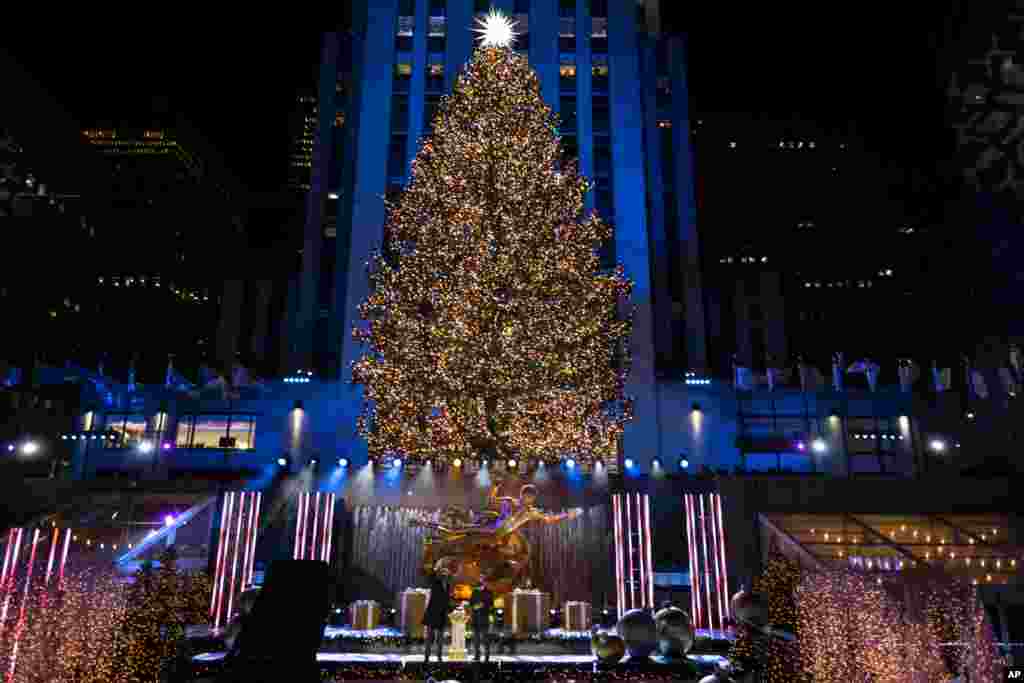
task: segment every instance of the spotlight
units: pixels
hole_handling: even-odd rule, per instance
[[[15,449],[15,445],[13,444],[9,444],[7,449],[9,452],[13,452]]]
[[[277,464],[282,468],[288,467],[289,460],[288,456],[282,456],[277,459]]]
[[[806,445],[804,441],[801,440],[796,442],[795,446],[798,451],[803,452],[806,450]]]
[[[832,420],[837,420],[839,419],[839,415],[837,411],[834,410],[830,412],[829,417]]]
[[[401,468],[402,464],[402,460],[399,458],[395,458],[392,462],[392,466],[397,469],[397,468]]]
[[[975,413],[971,411],[970,411],[966,413],[966,419],[971,420],[975,419]]]
[[[516,468],[518,463],[515,459],[509,459],[507,463],[508,469],[512,469]]]
[[[32,441],[26,441],[22,446],[21,450],[22,454],[27,455],[32,455],[39,451],[39,446],[36,442]]]
[[[164,442],[162,447],[164,451],[169,450],[170,450],[172,445],[170,442]]]
[[[815,453],[824,453],[827,449],[827,445],[825,441],[820,438],[816,438],[812,443],[812,448]]]
[[[701,408],[700,404],[695,402],[696,403],[693,403],[691,408],[693,413],[694,412],[701,412]]]
[[[453,466],[457,468],[461,467],[463,463],[461,458],[457,458],[453,460]]]
[[[934,439],[930,441],[929,445],[931,449],[936,452],[942,452],[946,449],[946,445],[944,441],[940,439]]]
[[[310,465],[315,466],[318,464],[318,458],[314,457],[309,460]]]
[[[154,449],[154,445],[148,441],[144,441],[140,443],[138,448],[140,452],[145,453],[151,453]]]
[[[68,435],[64,434],[66,435],[62,435],[61,438],[63,440],[68,440]]]
[[[633,468],[635,464],[632,458],[629,458],[625,459],[624,464],[627,469],[631,469]]]
[[[661,463],[660,458],[656,457],[652,460],[652,468],[655,469],[660,469],[661,467]]]
[[[164,519],[164,522],[165,526],[169,527],[173,525],[175,520],[175,518],[171,515],[166,515]]]
[[[343,458],[339,458],[338,463],[339,467],[346,467],[350,464],[347,458],[341,457]]]
[[[679,463],[679,467],[682,469],[687,469],[689,465],[689,461],[685,458],[680,458]]]
[[[565,463],[567,468],[572,469],[575,467],[576,463],[574,459],[570,458],[568,459],[567,459]]]

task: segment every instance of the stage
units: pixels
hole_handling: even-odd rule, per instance
[[[690,655],[683,661],[668,661],[656,656],[640,660],[631,660],[628,656],[620,662],[610,665],[599,665],[591,655],[492,655],[488,664],[473,662],[471,655],[468,660],[454,661],[446,658],[425,663],[423,654],[376,654],[319,652],[317,658],[324,679],[337,681],[360,680],[364,681],[445,679],[458,680],[506,680],[516,683],[531,681],[575,681],[584,676],[593,681],[695,681],[716,670],[725,657],[717,655]],[[193,657],[193,680],[202,681],[214,678],[221,669],[225,656],[225,652],[208,652]]]

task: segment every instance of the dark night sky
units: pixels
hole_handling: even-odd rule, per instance
[[[752,3],[740,10],[733,3],[700,3],[700,8],[664,13],[667,27],[685,28],[690,34],[690,85],[698,112],[735,111],[795,112],[825,121],[858,120],[875,147],[897,156],[913,157],[909,150],[925,147],[942,114],[937,99],[935,58],[928,48],[928,30],[941,24],[941,15],[930,18],[898,15],[881,9],[898,3],[838,6],[797,2],[762,6]],[[331,26],[324,18],[304,24],[274,14],[273,20],[190,24],[187,29],[133,28],[132,22],[112,20],[100,25],[80,24],[75,36],[56,41],[27,33],[4,41],[13,55],[81,121],[116,111],[146,110],[152,96],[163,95],[222,150],[227,166],[255,191],[276,189],[284,178],[288,140],[287,119],[297,87],[314,81],[320,31]],[[940,6],[956,0],[937,0]]]

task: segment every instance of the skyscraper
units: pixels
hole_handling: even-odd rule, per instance
[[[287,187],[294,192],[304,195],[310,188],[310,178],[313,155],[313,149],[318,117],[317,98],[310,88],[308,92],[304,90],[295,97],[295,105],[289,120],[289,134],[290,138]]]

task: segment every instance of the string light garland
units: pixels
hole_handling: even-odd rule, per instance
[[[628,349],[632,323],[629,302],[632,285],[621,266],[600,272],[596,247],[612,236],[612,229],[595,214],[579,220],[590,183],[578,174],[574,162],[564,162],[555,117],[540,96],[540,81],[525,59],[507,47],[478,47],[450,96],[442,102],[432,130],[412,164],[410,182],[397,201],[388,204],[385,248],[370,258],[371,293],[358,309],[366,324],[355,328],[352,336],[370,348],[353,366],[353,381],[365,385],[364,406],[357,425],[373,457],[435,458],[446,463],[493,453],[504,459],[556,461],[567,456],[581,464],[616,457],[623,426],[633,413],[624,389],[630,366]]]

